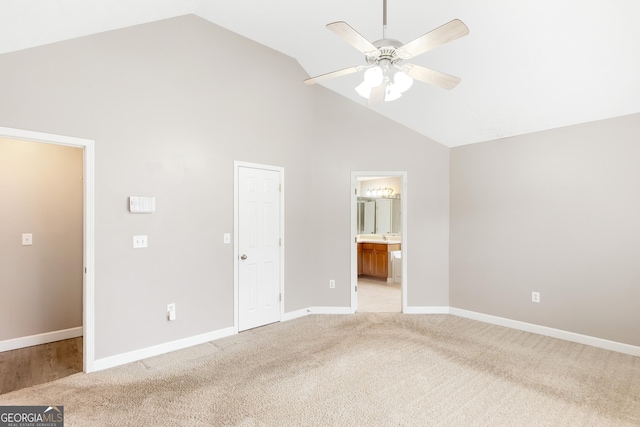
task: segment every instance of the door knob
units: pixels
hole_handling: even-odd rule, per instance
[[[240,258],[242,259],[240,260],[245,260],[247,259],[247,255],[246,254],[242,254]]]

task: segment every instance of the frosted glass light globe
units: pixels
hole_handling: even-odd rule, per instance
[[[398,71],[394,77],[394,89],[402,93],[406,91],[411,87],[413,83],[413,79],[409,75],[402,71]]]
[[[370,87],[377,87],[383,82],[384,76],[383,70],[379,66],[375,66],[366,70],[364,74],[364,81],[367,82]]]
[[[402,96],[401,92],[395,89],[394,88],[395,85],[390,85],[386,87],[385,102],[393,101],[396,100]]]

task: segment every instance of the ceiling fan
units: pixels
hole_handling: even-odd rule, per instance
[[[412,86],[414,79],[425,83],[434,85],[444,89],[452,89],[460,82],[460,78],[414,64],[401,62],[469,34],[469,29],[462,21],[455,19],[405,44],[393,39],[386,38],[385,31],[387,23],[387,0],[383,0],[383,38],[372,43],[366,39],[346,22],[340,21],[327,24],[327,28],[364,54],[367,65],[360,65],[309,78],[303,81],[307,84],[313,84],[333,78],[347,75],[364,70],[364,81],[355,89],[359,94],[368,99],[368,105],[372,106],[397,99]]]

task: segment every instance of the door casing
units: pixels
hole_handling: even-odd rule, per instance
[[[401,242],[402,264],[402,277],[401,290],[402,312],[406,312],[407,308],[407,292],[409,284],[407,271],[408,235],[407,209],[408,193],[407,189],[408,185],[407,175],[407,171],[352,171],[351,174],[351,284],[351,313],[356,313],[357,307],[357,294],[356,292],[358,280],[357,251],[357,245],[356,240],[358,232],[357,225],[357,199],[360,195],[356,193],[358,185],[357,177],[397,177],[401,178],[401,219],[402,225]]]
[[[83,187],[83,216],[84,220],[83,241],[83,263],[84,267],[83,282],[83,372],[88,373],[94,371],[95,351],[95,279],[94,275],[95,233],[95,211],[94,204],[95,196],[94,192],[95,182],[95,153],[93,140],[24,130],[0,127],[0,137],[51,144],[62,145],[83,148],[83,160],[84,166]]]

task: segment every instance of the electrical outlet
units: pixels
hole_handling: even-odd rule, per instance
[[[540,292],[534,292],[536,291],[532,292],[532,302],[539,303],[540,303]]]
[[[331,289],[335,288],[335,280],[329,280],[329,286]]]
[[[171,321],[172,321],[176,319],[176,304],[174,303],[169,303],[171,304],[167,304],[167,319]]]

